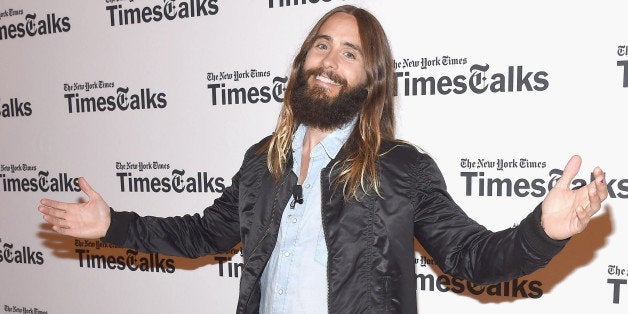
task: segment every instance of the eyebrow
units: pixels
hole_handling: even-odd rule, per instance
[[[345,41],[341,43],[343,44],[342,45],[346,46],[357,51],[361,54],[363,54],[363,52],[360,46],[352,43],[350,42]],[[318,35],[315,37],[315,41],[321,38],[333,42],[333,38],[331,36],[327,35]]]

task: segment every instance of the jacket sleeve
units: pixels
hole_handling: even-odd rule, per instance
[[[111,209],[111,224],[105,236],[101,240],[118,246],[135,249],[144,252],[158,252],[163,254],[193,258],[228,251],[240,242],[239,214],[238,207],[240,175],[249,157],[255,151],[251,147],[245,156],[243,164],[239,171],[233,176],[231,185],[224,190],[221,196],[214,200],[212,205],[204,209],[202,215],[198,214],[170,217],[140,216],[133,212],[119,212]]]
[[[414,235],[443,271],[455,277],[465,279],[478,284],[489,284],[506,281],[525,275],[545,266],[564,246],[568,240],[557,241],[548,237],[540,225],[541,209],[540,204],[515,227],[496,232],[492,232],[468,217],[452,199],[446,189],[446,185],[441,173],[433,159],[425,155],[421,155],[411,171],[416,185],[413,202],[414,208]]]

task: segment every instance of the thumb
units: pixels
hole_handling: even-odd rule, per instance
[[[568,189],[569,185],[573,179],[579,171],[582,161],[580,155],[575,155],[570,158],[563,171],[563,175],[561,177],[557,182],[556,187]]]
[[[99,197],[98,193],[94,190],[92,188],[88,183],[84,177],[80,177],[79,176],[78,181],[79,186],[83,192],[87,195],[89,199],[91,199]]]

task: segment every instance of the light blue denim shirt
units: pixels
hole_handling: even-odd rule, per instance
[[[283,213],[276,245],[261,277],[261,292],[260,313],[326,313],[328,301],[327,272],[327,257],[328,253],[323,231],[321,213],[321,171],[337,154],[348,138],[356,122],[356,119],[327,135],[311,152],[307,175],[302,185],[304,202],[291,208],[292,198]],[[293,154],[293,171],[298,177],[300,172],[303,141],[307,128],[303,123],[298,128],[294,135],[292,144]]]

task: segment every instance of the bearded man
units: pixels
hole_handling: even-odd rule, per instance
[[[107,242],[148,252],[194,257],[228,251],[242,242],[243,265],[237,313],[385,313],[416,313],[416,286],[414,258],[414,238],[419,241],[444,272],[481,284],[496,283],[528,274],[545,265],[565,244],[567,238],[582,231],[608,194],[601,168],[594,168],[595,181],[574,191],[568,187],[580,168],[581,158],[574,155],[565,167],[564,174],[547,196],[517,227],[497,232],[490,231],[468,217],[449,196],[442,176],[433,159],[410,144],[395,139],[394,95],[396,82],[391,51],[382,27],[375,17],[365,10],[347,5],[333,9],[322,17],[307,36],[294,61],[276,131],[250,148],[230,187],[201,214],[165,218],[140,216],[135,213],[115,211],[80,177],[80,187],[90,197],[87,203],[73,204],[44,199],[38,208],[56,232],[82,238],[101,238]]]

